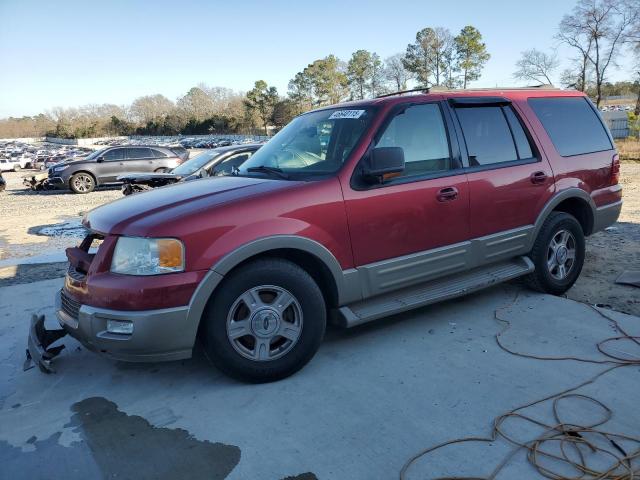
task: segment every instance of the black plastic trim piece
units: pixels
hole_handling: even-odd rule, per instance
[[[450,98],[449,103],[453,106],[457,108],[461,108],[479,106],[497,106],[510,105],[512,101],[504,97],[480,96],[482,97],[458,97]]]

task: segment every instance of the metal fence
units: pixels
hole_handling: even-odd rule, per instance
[[[602,112],[602,117],[611,132],[613,138],[618,139],[627,138],[631,133],[627,112],[615,111],[611,112]]]

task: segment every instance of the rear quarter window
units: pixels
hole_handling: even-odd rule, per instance
[[[545,129],[556,149],[561,156],[571,156],[609,150],[613,148],[608,134],[599,117],[586,98],[580,97],[531,98],[527,101]]]

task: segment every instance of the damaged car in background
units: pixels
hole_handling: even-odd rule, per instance
[[[188,181],[209,177],[231,175],[260,148],[263,144],[245,144],[211,149],[203,152],[166,173],[159,172],[149,173],[134,173],[120,176],[117,180],[123,183],[122,190],[124,196],[179,182]]]

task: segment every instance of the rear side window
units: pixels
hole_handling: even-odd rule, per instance
[[[446,130],[440,108],[437,104],[424,104],[409,107],[394,117],[383,132],[376,146],[381,147],[400,147],[404,150],[405,169],[401,176],[412,176],[433,173],[451,169],[451,158]]]
[[[460,122],[468,152],[470,167],[491,165],[534,158],[530,142],[521,124],[511,106],[473,106],[456,108],[456,114]]]
[[[608,150],[613,148],[607,133],[597,114],[585,98],[581,97],[571,97],[557,98],[532,98],[527,101],[541,122],[558,152],[562,156],[570,156]]]
[[[153,156],[150,148],[146,148],[139,147],[135,148],[127,148],[127,159],[131,159],[152,158]]]
[[[155,149],[151,149],[152,157],[155,158],[162,158],[167,157],[167,154],[159,150]]]

